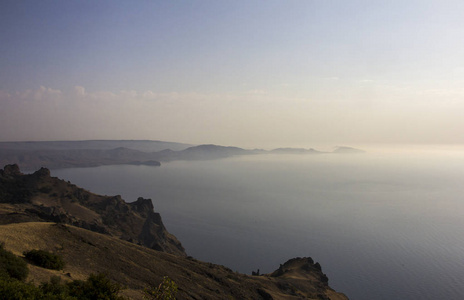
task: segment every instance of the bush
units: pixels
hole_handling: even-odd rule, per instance
[[[108,300],[123,300],[124,298],[117,295],[122,288],[119,284],[111,282],[109,278],[104,274],[91,274],[86,281],[76,280],[67,284],[69,291],[69,295],[83,300],[103,299]]]
[[[28,274],[29,270],[28,270],[26,262],[22,259],[18,257],[11,252],[4,249],[4,245],[2,242],[0,245],[0,277],[7,278],[13,278],[19,280],[25,280]]]
[[[178,288],[177,284],[171,279],[167,276],[164,276],[162,281],[159,285],[158,287],[145,290],[145,299],[164,300],[175,300]]]
[[[62,283],[60,277],[56,276],[52,276],[49,282],[42,283],[38,288],[31,283],[26,283],[10,278],[0,278],[0,299],[3,300],[86,300],[95,300],[99,299],[106,300],[124,300],[124,298],[118,295],[121,288],[118,284],[112,283],[105,275],[101,274],[97,275],[91,274],[86,281],[77,280],[67,283]]]
[[[68,296],[68,287],[64,284],[61,283],[61,278],[58,276],[51,276],[49,282],[42,283],[39,287],[42,293],[45,295],[49,297],[53,296],[58,299],[65,298]]]
[[[2,300],[37,299],[41,299],[40,294],[40,290],[33,285],[29,283],[25,283],[11,278],[0,278],[0,295]]]
[[[61,278],[57,276],[52,276],[49,282],[43,283],[38,287],[30,283],[22,282],[26,279],[28,272],[27,263],[23,260],[4,248],[4,244],[0,242],[0,300],[25,300],[29,299],[40,300],[92,300],[96,299],[113,300],[122,300],[125,298],[117,295],[122,288],[119,284],[111,282],[104,274],[91,274],[86,281],[77,280],[67,283],[61,283]],[[60,256],[41,250],[32,250],[24,253],[27,259],[39,266],[46,268],[59,270],[63,268],[64,262]]]
[[[42,250],[33,250],[23,253],[25,256],[27,260],[36,265],[44,268],[56,270],[61,270],[63,269],[65,264],[61,257],[61,256]]]

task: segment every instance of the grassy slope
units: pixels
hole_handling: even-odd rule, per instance
[[[328,296],[332,300],[347,299],[343,294],[339,294],[328,288],[318,281],[318,274],[311,272],[302,272],[297,266],[281,277],[259,276],[249,276],[234,272],[224,267],[187,258],[156,251],[109,236],[100,234],[76,227],[40,222],[30,222],[4,225],[0,225],[0,241],[4,241],[7,249],[20,256],[24,250],[39,249],[51,251],[62,255],[67,264],[63,271],[56,271],[30,266],[30,274],[27,280],[32,280],[37,283],[48,280],[51,275],[61,276],[64,280],[85,279],[90,273],[105,272],[113,280],[122,284],[127,287],[123,294],[133,299],[142,299],[142,291],[145,287],[157,285],[161,281],[163,276],[168,276],[179,285],[178,299],[261,299],[260,290],[272,295],[273,299],[299,299],[303,297],[317,299],[318,295]]]

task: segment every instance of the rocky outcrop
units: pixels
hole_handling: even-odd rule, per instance
[[[91,193],[70,183],[51,176],[48,169],[42,168],[32,174],[22,174],[17,165],[7,165],[0,173],[0,224],[33,221],[44,221],[68,224],[96,232],[118,237],[125,240],[160,251],[185,256],[185,251],[180,242],[166,230],[160,215],[154,211],[154,207],[151,199],[138,198],[135,202],[127,203],[119,196],[102,196]]]
[[[269,276],[274,277],[291,277],[295,278],[300,277],[304,278],[309,274],[314,277],[316,277],[324,285],[328,286],[328,277],[322,271],[321,265],[317,261],[315,264],[311,257],[304,257],[302,258],[298,257],[289,260],[282,265],[275,271]]]
[[[38,178],[46,178],[50,177],[50,170],[46,168],[41,167],[38,171],[34,172],[33,175],[34,176]]]
[[[328,284],[328,277],[322,271],[321,265],[317,262],[315,263],[311,257],[304,257],[302,258],[298,257],[289,260],[279,267],[277,270],[270,274],[270,276],[281,282],[280,289],[286,293],[293,294],[293,296],[304,298],[302,295],[316,295],[318,299],[331,299],[327,296],[326,292],[329,287]],[[314,283],[310,286],[308,285],[308,281]],[[297,293],[292,293],[292,291],[300,291]]]
[[[9,164],[11,165],[6,165],[2,171],[0,168],[0,177],[5,178],[10,178],[21,175],[23,174],[21,173],[18,165],[16,164]]]

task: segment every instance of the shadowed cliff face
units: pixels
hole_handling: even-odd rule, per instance
[[[70,183],[51,176],[48,169],[42,168],[34,173],[25,175],[21,173],[17,165],[7,165],[0,173],[0,224],[36,221],[48,221],[68,224],[113,236],[160,251],[185,256],[185,251],[180,242],[168,232],[162,222],[161,216],[155,212],[151,199],[140,198],[131,203],[127,203],[119,196],[102,196],[91,193]]]

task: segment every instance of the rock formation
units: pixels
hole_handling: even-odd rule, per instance
[[[127,203],[119,196],[101,196],[92,193],[63,180],[50,176],[50,171],[44,167],[32,174],[22,174],[17,165],[7,165],[0,173],[0,224],[4,224],[34,221],[47,221],[68,224],[101,233],[113,236],[160,251],[185,256],[185,251],[180,242],[165,229],[160,214],[155,212],[151,199],[138,198],[135,202]]]

